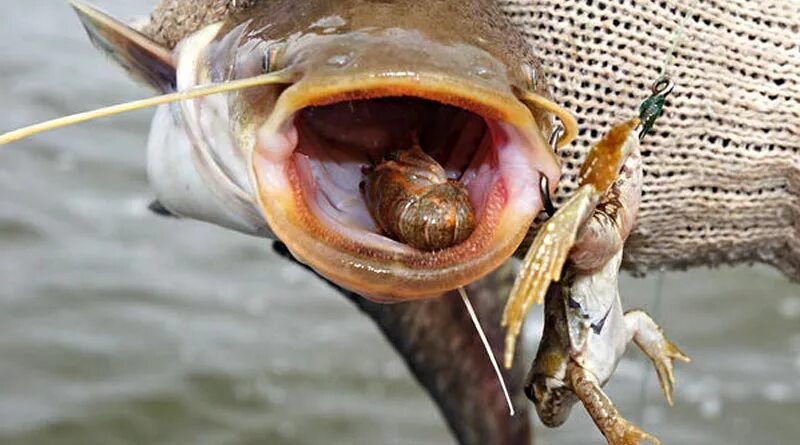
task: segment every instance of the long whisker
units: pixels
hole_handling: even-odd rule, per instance
[[[559,148],[571,142],[577,137],[578,129],[577,121],[574,116],[552,101],[532,92],[523,92],[520,99],[530,107],[534,107],[542,109],[555,115],[560,121],[564,129],[564,133],[558,138],[557,147]]]
[[[506,400],[509,410],[510,416],[515,416],[515,410],[513,405],[504,379],[493,352],[478,319],[474,309],[471,304],[464,288],[460,287],[458,291],[473,323],[478,333],[498,379],[499,384]]]
[[[77,124],[101,118],[170,103],[193,99],[210,95],[236,91],[261,86],[287,82],[289,77],[286,72],[275,72],[258,76],[215,84],[197,86],[182,91],[140,100],[125,103],[63,117],[30,126],[0,135],[0,145],[5,145],[44,132]]]

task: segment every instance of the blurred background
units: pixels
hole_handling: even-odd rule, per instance
[[[146,183],[144,146],[152,112],[143,111],[46,134],[0,149],[0,444],[383,444],[454,443],[435,408],[368,319],[314,277],[272,254],[269,243],[204,224],[159,218],[146,211],[152,196]],[[667,443],[718,444],[797,443],[800,427],[800,288],[770,268],[758,266],[659,274],[641,280],[625,276],[622,285],[624,305],[648,307],[677,344],[695,360],[689,365],[678,364],[675,408],[669,409],[661,396],[652,368],[632,347],[606,390],[622,412]],[[151,95],[96,53],[65,1],[41,0],[0,1],[0,131],[74,112]],[[604,443],[583,409],[576,409],[564,428],[549,431],[535,421],[538,444]],[[155,0],[95,0],[98,4],[122,18],[145,17]],[[539,310],[533,312],[525,342],[532,357],[542,325]]]

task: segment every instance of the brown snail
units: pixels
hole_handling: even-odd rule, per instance
[[[467,189],[459,182],[448,178],[444,169],[430,156],[424,152],[418,143],[414,142],[410,149],[391,152],[383,163],[367,170],[363,190],[367,206],[373,218],[387,235],[403,243],[424,251],[440,250],[461,243],[469,237],[475,228],[475,217]]]

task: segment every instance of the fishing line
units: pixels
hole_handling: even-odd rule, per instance
[[[478,318],[464,288],[459,286],[458,291],[464,304],[477,331],[496,374],[498,381],[507,403],[511,417],[515,415],[515,411],[504,379],[490,345],[481,326]]]
[[[693,0],[689,5],[680,22],[678,28],[673,35],[672,39],[665,56],[664,62],[659,73],[659,81],[656,82],[656,87],[662,79],[669,80],[668,71],[673,63],[675,53],[683,41],[689,18],[693,15],[698,0]],[[645,416],[645,412],[648,402],[647,386],[650,379],[650,364],[647,359],[644,359],[642,367],[642,375],[641,379],[638,416],[639,416],[638,423],[644,426]],[[655,289],[652,310],[653,316],[658,320],[661,307],[665,277],[665,273],[661,271],[658,276]]]
[[[97,119],[161,105],[171,103],[194,99],[210,95],[236,91],[267,85],[286,82],[287,78],[286,73],[276,72],[238,80],[221,83],[197,86],[178,92],[124,103],[55,119],[16,130],[0,135],[0,145],[5,145],[44,132],[77,124]]]
[[[683,39],[687,26],[688,20],[693,14],[698,0],[693,0],[689,5],[687,10],[684,14],[675,33],[673,35],[670,46],[667,51],[664,63],[659,73],[661,77],[667,76],[667,70],[672,64],[674,55]]]

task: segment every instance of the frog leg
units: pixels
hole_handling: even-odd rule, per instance
[[[516,342],[526,315],[534,304],[541,304],[548,289],[552,283],[560,280],[563,268],[576,242],[579,232],[592,215],[601,199],[619,177],[622,165],[632,153],[638,152],[638,136],[635,129],[639,123],[639,119],[632,119],[614,127],[589,152],[580,173],[578,190],[547,222],[542,225],[523,260],[521,269],[508,298],[501,322],[507,333],[505,342],[504,363],[507,369],[512,366]]]
[[[683,353],[675,344],[668,340],[661,327],[644,311],[636,309],[625,313],[624,318],[629,341],[632,339],[643,352],[649,357],[656,369],[660,384],[669,405],[673,405],[672,392],[675,381],[673,370],[673,360],[679,360],[685,362],[690,362],[690,358]]]
[[[656,437],[645,432],[622,416],[608,397],[602,390],[597,378],[590,372],[573,361],[568,366],[568,376],[574,392],[581,401],[595,423],[607,440],[609,445],[637,445],[645,441],[649,442],[655,445],[660,445],[660,441]]]
[[[552,282],[556,282],[560,279],[563,266],[574,243],[581,225],[588,219],[599,199],[599,194],[590,184],[579,189],[565,205],[549,220],[543,225],[525,257],[521,268],[506,305],[501,323],[508,330],[505,341],[504,362],[506,369],[511,369],[515,352],[516,339],[521,330],[525,317],[533,304],[541,304]]]

